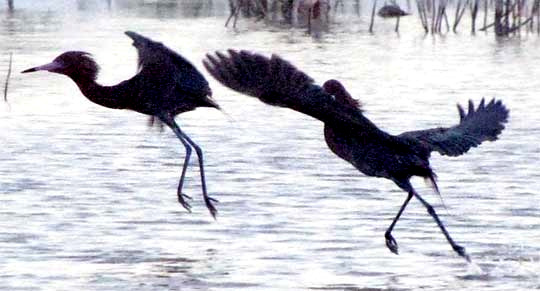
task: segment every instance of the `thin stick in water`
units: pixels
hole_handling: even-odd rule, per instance
[[[377,0],[375,0],[373,6],[371,15],[371,19],[369,28],[369,32],[372,33],[373,33],[374,18],[377,4]]]
[[[461,11],[457,11],[455,22],[453,27],[453,31],[456,32],[457,32],[457,28],[463,16],[466,9],[469,4],[470,0],[466,0],[462,7],[462,9]]]
[[[484,0],[484,13],[483,26],[485,27],[487,25],[488,11],[488,0]]]
[[[434,34],[435,32],[436,27],[435,26],[435,22],[437,14],[436,11],[436,4],[435,0],[432,0],[431,5],[431,11],[432,15],[431,22],[431,34]]]
[[[11,74],[12,64],[12,53],[10,53],[9,64],[8,70],[5,83],[4,94],[4,101],[7,102],[7,94],[8,90],[9,80]]]
[[[449,32],[450,30],[450,26],[447,14],[446,13],[446,8],[443,12],[443,17],[445,21],[446,27],[446,31]]]
[[[537,34],[540,34],[540,0],[537,0],[536,5],[537,24]]]
[[[425,8],[424,0],[417,0],[417,4],[418,12],[421,22],[422,25],[425,31],[425,33],[428,33],[429,31]]]
[[[453,31],[454,33],[458,32],[456,30],[458,25],[459,19],[460,16],[459,16],[461,9],[461,4],[462,0],[459,0],[456,7],[454,20]]]
[[[471,4],[471,32],[473,35],[476,31],[476,17],[477,19],[479,5],[478,0],[474,0]]]

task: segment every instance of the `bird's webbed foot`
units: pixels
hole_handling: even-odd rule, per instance
[[[219,203],[219,201],[218,200],[208,196],[204,196],[204,201],[213,218],[216,219],[217,211],[217,210],[213,204],[212,203],[212,202]]]
[[[180,192],[178,192],[178,201],[187,211],[191,213],[191,205],[185,200],[191,200],[193,199],[189,196]]]
[[[393,253],[397,255],[398,253],[398,245],[396,241],[393,237],[390,232],[386,232],[385,235],[386,245],[392,253]]]

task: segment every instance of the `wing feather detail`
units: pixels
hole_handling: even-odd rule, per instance
[[[321,87],[315,84],[313,79],[290,63],[275,54],[268,58],[262,55],[243,50],[239,51],[233,50],[228,50],[228,55],[217,51],[214,55],[208,54],[203,63],[208,72],[217,80],[228,88],[250,96],[256,97],[265,103],[270,105],[289,108],[308,115],[327,123],[363,131],[364,133],[385,134],[381,131],[370,121],[362,115],[361,111],[336,101],[334,97],[328,93]]]
[[[472,147],[476,147],[485,141],[495,141],[505,127],[504,124],[508,121],[509,111],[500,100],[492,99],[487,105],[484,98],[476,108],[471,100],[469,101],[467,111],[460,105],[457,105],[460,121],[457,125],[447,128],[437,128],[406,132],[399,135],[399,137],[416,139],[425,145],[432,151],[436,151],[443,155],[454,156],[458,156],[465,153]]]

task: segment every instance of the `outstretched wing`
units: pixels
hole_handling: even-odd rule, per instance
[[[458,104],[458,109],[460,117],[460,124],[447,128],[436,128],[402,133],[399,137],[415,139],[428,146],[431,151],[436,151],[443,155],[456,156],[463,154],[468,151],[471,147],[475,147],[486,141],[494,141],[503,130],[508,118],[509,110],[504,106],[500,100],[493,99],[486,105],[483,98],[476,110],[472,101],[470,101],[467,114],[462,107]]]
[[[314,84],[314,80],[287,61],[274,54],[270,58],[243,50],[242,51],[228,50],[228,56],[216,51],[215,56],[207,54],[207,58],[202,62],[212,76],[224,85],[238,92],[255,97],[268,104],[292,109],[314,117],[326,123],[330,123],[334,125],[351,127],[368,132],[379,132],[375,125],[368,120],[359,110],[336,101],[334,97],[326,92],[319,86]]]
[[[140,77],[146,82],[150,79],[159,82],[164,91],[170,89],[162,84],[169,82],[171,77],[177,90],[190,95],[199,96],[203,97],[212,94],[208,83],[201,73],[186,59],[160,42],[158,42],[132,31],[127,31],[124,33],[133,40],[133,45],[136,49],[138,54],[139,72],[148,78]]]

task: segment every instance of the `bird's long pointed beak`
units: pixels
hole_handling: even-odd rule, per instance
[[[63,67],[62,66],[60,63],[56,62],[52,62],[41,66],[34,67],[23,71],[20,73],[26,73],[40,71],[48,71],[53,72]]]

